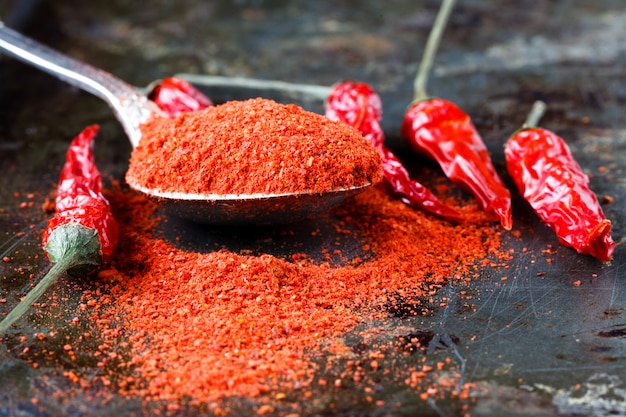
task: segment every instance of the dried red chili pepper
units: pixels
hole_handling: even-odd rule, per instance
[[[74,138],[66,153],[66,161],[61,172],[55,203],[56,215],[51,219],[45,232],[42,241],[45,250],[52,262],[58,262],[54,259],[59,257],[55,245],[67,245],[62,242],[57,242],[53,236],[56,231],[66,225],[81,225],[98,232],[101,259],[97,263],[107,263],[113,254],[118,238],[118,226],[112,215],[110,207],[108,202],[101,192],[102,185],[101,175],[96,166],[92,146],[99,129],[98,125],[91,125]]]
[[[72,142],[66,154],[67,159],[60,176],[56,206],[57,213],[49,222],[42,239],[42,244],[49,259],[54,265],[42,279],[0,323],[0,336],[4,333],[64,272],[74,275],[89,273],[110,260],[118,241],[119,227],[113,216],[108,202],[101,192],[101,174],[96,168],[92,151],[93,142],[99,128],[96,124],[84,129]]]
[[[432,60],[453,4],[454,0],[444,0],[428,40],[425,52],[415,80],[415,92],[414,99],[404,117],[401,130],[403,135],[414,149],[436,160],[447,177],[455,183],[471,192],[478,200],[485,211],[499,220],[505,229],[512,229],[512,214],[510,193],[497,173],[493,165],[487,148],[468,115],[452,102],[438,98],[430,98],[426,92],[427,75],[432,65]]]
[[[492,163],[487,149],[468,116],[452,102],[436,98],[426,100],[414,102],[406,113],[402,126],[402,133],[414,149],[435,159],[440,165],[445,175],[453,181],[471,192],[478,200],[485,211],[500,220],[503,227],[508,230],[512,228],[511,194],[498,175]]]
[[[380,154],[382,159],[383,182],[393,193],[397,195],[408,205],[419,208],[454,222],[462,222],[462,216],[455,210],[442,203],[424,186],[418,182],[411,179],[408,172],[399,159],[388,149],[384,145],[384,134],[380,122],[382,118],[382,103],[378,94],[367,83],[349,81],[345,81],[335,85],[328,97],[326,105],[326,116],[332,120],[342,121],[357,128]]]
[[[615,243],[610,235],[611,223],[605,216],[596,196],[589,188],[589,179],[575,160],[566,142],[553,132],[536,126],[545,106],[542,102],[536,102],[523,127],[508,140],[505,146],[505,155],[508,171],[520,192],[544,223],[555,232],[561,244],[573,248],[580,253],[593,256],[603,261],[610,261],[615,248]]]
[[[160,81],[150,92],[147,96],[154,101],[169,117],[175,117],[186,111],[193,111],[200,110],[213,105],[212,101],[200,91],[194,87],[187,81],[173,77],[167,77]]]

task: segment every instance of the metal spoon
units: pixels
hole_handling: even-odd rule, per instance
[[[304,192],[285,194],[233,194],[229,195],[203,194],[169,193],[143,187],[132,182],[128,185],[134,189],[156,199],[176,215],[198,222],[218,225],[287,223],[303,219],[327,210],[369,187],[371,183],[358,187],[344,188],[322,193],[312,193]],[[139,89],[121,80],[109,73],[64,55],[25,36],[7,27],[0,20],[0,50],[63,80],[104,100],[113,110],[128,136],[133,147],[137,146],[141,138],[140,125],[153,117],[164,117],[157,106]]]

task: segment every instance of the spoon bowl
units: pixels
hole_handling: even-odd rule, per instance
[[[337,206],[368,188],[371,184],[321,193],[307,192],[276,194],[193,194],[161,192],[157,190],[148,189],[136,184],[128,184],[134,189],[154,200],[164,207],[167,212],[179,217],[203,224],[231,226],[252,225],[265,226],[275,224],[288,224],[304,220]]]
[[[231,194],[230,195],[171,193],[150,189],[129,182],[130,187],[156,200],[167,207],[175,215],[197,222],[219,225],[288,223],[303,219],[325,211],[368,188],[371,184],[358,187],[336,189],[321,193],[302,192],[290,194]],[[152,118],[166,117],[154,102],[150,101],[142,91],[109,73],[67,56],[35,41],[7,27],[0,20],[0,50],[18,59],[104,100],[113,110],[134,148],[138,145],[141,138],[140,126]]]

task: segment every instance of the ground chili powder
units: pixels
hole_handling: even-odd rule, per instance
[[[454,390],[459,397],[468,395],[455,386],[454,371],[429,380],[430,367],[422,364],[395,369],[385,362],[384,350],[370,352],[367,364],[349,359],[355,354],[344,337],[359,326],[380,325],[399,311],[423,311],[419,298],[433,294],[451,279],[466,280],[480,275],[478,270],[509,254],[500,251],[500,227],[493,223],[470,196],[468,202],[451,197],[445,185],[432,188],[444,203],[458,210],[467,222],[456,225],[409,207],[377,184],[323,217],[334,225],[336,233],[358,239],[367,257],[345,257],[344,262],[331,262],[331,257],[315,258],[297,253],[290,256],[252,255],[252,250],[231,250],[218,246],[205,251],[186,250],[163,236],[168,224],[155,203],[142,195],[116,187],[105,192],[120,227],[120,247],[110,266],[89,282],[90,289],[83,292],[73,324],[86,314],[95,330],[74,339],[68,335],[59,360],[75,364],[77,355],[97,363],[97,372],[77,367],[63,372],[69,381],[87,389],[103,386],[106,396],[113,388],[118,395],[166,405],[166,411],[176,412],[181,404],[209,408],[214,415],[230,411],[222,406],[230,398],[267,398],[270,392],[277,402],[290,395],[303,400],[311,399],[307,387],[369,382],[363,389],[369,399],[375,377],[368,380],[367,372],[396,372],[399,380],[425,400],[436,397],[446,390]],[[286,184],[293,180],[299,186],[319,190],[380,181],[380,158],[356,130],[340,123],[312,117],[296,106],[283,106],[260,98],[181,115],[172,120],[158,120],[144,129],[155,129],[134,151],[128,176],[155,187],[171,185],[173,191],[205,192],[208,182],[213,193],[250,192],[287,192]],[[330,370],[318,368],[320,355],[331,354],[330,366],[346,359],[344,369],[331,369],[335,380],[322,379]],[[252,134],[269,142],[277,135],[287,140],[275,149],[245,139]],[[239,172],[244,166],[247,174],[220,182],[226,175],[206,175],[206,170],[219,168],[221,172]],[[403,337],[400,349],[421,349],[416,336]],[[101,340],[93,353],[80,348],[85,340]],[[334,245],[319,251],[342,258],[342,248]],[[299,142],[315,130],[312,149]],[[210,168],[203,168],[203,161],[188,162],[204,152]],[[239,163],[232,166],[220,159],[223,151]],[[176,175],[162,170],[166,161],[179,169]],[[273,411],[271,403],[257,408],[257,415]],[[29,353],[35,366],[47,355]],[[198,140],[211,128],[214,142]],[[366,340],[377,338],[375,329],[361,336]],[[245,147],[228,148],[228,140]],[[184,188],[185,183],[196,183],[197,189]],[[208,146],[222,149],[211,155]],[[198,117],[207,125],[197,129]],[[291,168],[299,172],[291,179]],[[288,234],[290,226],[281,226]]]
[[[459,210],[469,221],[463,225],[454,225],[409,207],[376,186],[335,210],[333,214],[338,230],[356,230],[371,254],[369,258],[337,265],[303,256],[285,258],[269,255],[252,256],[223,249],[201,253],[182,249],[160,237],[155,228],[161,222],[153,202],[135,194],[118,190],[107,193],[121,227],[120,250],[110,268],[100,272],[97,283],[106,289],[108,303],[103,303],[93,290],[84,295],[84,305],[91,306],[95,323],[107,342],[99,355],[117,360],[100,364],[122,395],[175,404],[211,404],[214,412],[220,411],[219,400],[234,396],[254,397],[272,391],[283,397],[285,390],[307,388],[315,379],[316,367],[311,359],[323,347],[340,355],[348,350],[341,337],[360,324],[389,317],[389,305],[398,293],[410,299],[432,292],[450,280],[471,278],[490,255],[507,256],[499,252],[501,227],[494,226],[475,203],[461,205],[449,196],[443,201]],[[424,373],[422,369],[411,369],[404,377],[408,386],[415,386]],[[373,359],[369,367],[378,367],[378,359]]]
[[[241,101],[232,101],[198,111],[186,112],[174,118],[159,118],[142,125],[142,139],[132,153],[126,178],[129,184],[163,192],[181,192],[197,194],[237,194],[311,192],[319,192],[376,183],[382,179],[380,157],[356,129],[343,123],[332,121],[321,115],[307,111],[294,104],[280,104],[271,100],[259,98]]]

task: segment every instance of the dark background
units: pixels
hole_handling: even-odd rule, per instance
[[[556,1],[458,0],[441,44],[429,85],[430,94],[453,100],[469,113],[488,146],[506,183],[512,184],[504,171],[502,145],[523,121],[534,100],[543,99],[549,106],[541,124],[565,138],[583,169],[591,176],[591,187],[601,199],[609,195],[615,201],[603,205],[618,244],[614,261],[607,265],[563,247],[515,195],[515,228],[521,236],[506,235],[505,244],[516,250],[507,268],[486,269],[468,288],[449,284],[437,295],[452,300],[430,317],[398,317],[397,325],[426,331],[439,345],[425,352],[427,363],[436,363],[445,354],[456,358],[464,382],[475,382],[470,410],[474,416],[525,415],[539,416],[626,415],[626,256],[623,245],[625,227],[626,67],[626,9],[622,0],[584,1]],[[431,164],[407,152],[398,133],[403,114],[412,96],[412,81],[429,30],[439,7],[439,1],[332,2],[265,1],[259,0],[219,1],[16,1],[0,0],[0,16],[5,24],[60,51],[108,71],[141,88],[160,78],[180,72],[257,78],[326,85],[349,78],[368,82],[382,95],[388,144],[409,164]],[[100,100],[0,54],[0,255],[12,257],[11,263],[0,263],[0,286],[1,312],[10,310],[13,293],[28,287],[28,275],[42,276],[48,262],[33,257],[40,252],[38,233],[49,216],[40,208],[55,185],[68,143],[86,125],[98,122],[102,128],[96,153],[98,166],[108,179],[123,179],[131,147],[109,108]],[[114,400],[106,404],[90,403],[75,392],[67,402],[56,402],[54,393],[72,390],[58,381],[47,379],[47,369],[34,370],[3,347],[0,359],[0,415],[90,415],[137,411],[136,405]],[[405,407],[391,411],[369,405],[356,393],[328,391],[318,395],[334,399],[341,407],[319,410],[319,415],[458,415],[460,408],[453,400],[431,405],[416,398],[400,398]],[[216,101],[228,99],[226,92],[207,91]],[[4,344],[15,352],[21,345],[12,338]],[[392,391],[381,394],[391,401],[398,395]],[[43,407],[31,405],[34,396]]]

